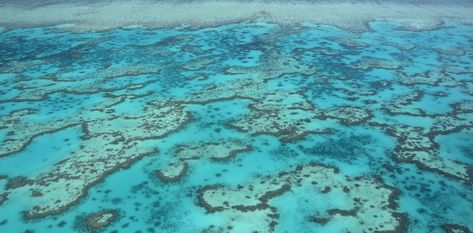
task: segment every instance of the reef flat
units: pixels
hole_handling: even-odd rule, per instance
[[[25,9],[3,3],[0,33],[0,232],[371,232],[472,232],[473,225],[473,26],[469,24],[468,3],[461,8],[454,4],[430,13],[424,9],[414,18],[416,10],[400,7],[395,15],[389,2],[378,18],[367,8],[353,14],[365,15],[349,25],[345,18],[312,20],[305,15],[283,24],[274,3],[211,2],[200,6],[187,1],[178,12],[171,3],[149,2],[150,12],[166,5],[168,10],[184,15],[188,8],[196,7],[195,17],[202,17],[203,7],[243,7],[244,16],[203,22],[186,18],[149,19],[152,25],[130,15],[109,25],[103,10],[126,3],[113,1],[83,10],[79,2],[33,6],[23,21],[13,17]],[[311,3],[307,10],[326,10],[329,3]],[[56,7],[59,12],[36,22],[38,16]],[[267,3],[263,17],[244,7],[257,8]],[[278,3],[277,7],[298,8],[305,5]],[[361,3],[338,4],[339,9],[347,9]],[[127,6],[138,11],[144,10],[136,1]],[[184,21],[197,22],[191,27],[178,25]],[[74,20],[66,18],[72,12],[79,14]],[[60,22],[75,25],[56,25]]]
[[[289,25],[304,23],[328,24],[354,31],[365,31],[370,29],[367,25],[370,21],[394,21],[402,23],[405,27],[415,30],[423,30],[436,28],[444,24],[445,19],[466,23],[473,23],[473,17],[471,13],[473,5],[470,1],[440,0],[402,1],[391,0],[381,2],[375,1],[348,1],[344,0],[326,1],[312,1],[308,0],[284,1],[277,0],[269,1],[245,1],[229,0],[219,1],[215,0],[205,1],[142,0],[74,1],[61,0],[57,1],[34,2],[14,1],[0,0],[0,24],[10,27],[18,27],[47,26],[62,24],[73,24],[77,30],[103,30],[136,25],[141,25],[152,28],[174,27],[179,26],[208,27],[240,22],[247,20],[263,20],[267,22]]]

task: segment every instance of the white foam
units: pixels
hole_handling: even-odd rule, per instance
[[[178,3],[153,2],[144,0],[133,0],[129,1],[115,1],[103,3],[70,3],[56,4],[37,7],[25,7],[9,4],[0,7],[0,24],[9,27],[24,27],[65,24],[70,23],[75,25],[75,29],[84,30],[100,30],[137,25],[155,28],[160,27],[169,27],[185,25],[196,27],[211,26],[247,20],[262,20],[279,24],[312,23],[328,24],[355,31],[367,30],[367,22],[374,21],[398,21],[409,27],[416,29],[429,29],[442,24],[445,19],[462,23],[473,23],[473,4],[422,4],[390,3],[380,4],[367,2],[359,3],[277,3],[222,1],[213,1]]]

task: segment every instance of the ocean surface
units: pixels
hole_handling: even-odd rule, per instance
[[[254,19],[197,27],[183,26],[152,28],[138,24],[102,30],[76,30],[71,23],[0,28],[0,233],[129,232],[133,233],[250,232],[304,233],[367,232],[473,232],[473,25],[447,19],[425,30],[407,26],[401,21],[368,21],[361,32],[332,25],[302,22],[288,25]],[[37,1],[19,1],[18,4],[33,4]],[[405,1],[410,5],[419,1]]]

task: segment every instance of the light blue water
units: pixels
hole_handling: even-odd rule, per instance
[[[408,232],[444,232],[450,229],[446,225],[473,230],[473,53],[473,26],[454,25],[429,31],[408,31],[393,23],[379,22],[370,24],[371,32],[355,33],[326,25],[304,25],[297,28],[285,28],[274,24],[243,22],[210,28],[194,29],[187,28],[151,29],[135,27],[90,33],[72,33],[53,27],[29,28],[0,31],[0,232],[302,232],[375,232],[380,226]],[[329,173],[319,180],[301,176],[296,182],[297,167],[314,163],[339,169],[339,173]],[[242,211],[235,206],[224,205],[216,212],[208,211],[201,199],[211,204],[225,201],[229,203],[264,202],[252,210]],[[114,210],[117,216],[96,228],[84,219],[103,210]],[[169,182],[157,175],[161,171],[172,171],[172,164],[187,167],[184,171],[177,170],[175,180]],[[272,182],[288,184],[290,189],[275,195],[267,185]],[[224,195],[209,196],[205,188],[228,189]],[[407,221],[395,218],[380,225],[378,219],[403,215]],[[37,205],[44,208],[45,213],[27,214]],[[330,213],[331,209],[352,210],[351,214]],[[368,200],[357,207],[353,198],[358,196]],[[99,147],[103,134],[114,139]],[[331,191],[320,191],[316,183],[324,183]],[[234,142],[250,149],[233,150]],[[240,199],[231,195],[235,191],[245,197]],[[180,153],[182,148],[191,148],[189,154]],[[355,185],[358,179],[367,180],[361,186]],[[237,187],[253,186],[255,192]],[[389,206],[371,205],[377,200]],[[287,178],[279,172],[293,172]],[[24,109],[30,109],[30,114],[21,114]],[[135,158],[141,152],[149,156]],[[403,158],[403,152],[414,154]],[[418,91],[418,97],[408,97]],[[324,216],[325,221],[313,220]],[[265,203],[264,195],[271,196]],[[1,199],[3,192],[9,197]],[[348,107],[356,107],[361,113]]]

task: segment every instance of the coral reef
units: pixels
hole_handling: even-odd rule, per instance
[[[153,140],[161,138],[183,127],[192,119],[189,113],[184,111],[182,107],[164,103],[159,106],[155,104],[148,106],[143,114],[135,115],[115,115],[103,120],[96,119],[88,121],[80,116],[83,134],[80,149],[71,153],[67,158],[57,163],[51,170],[30,178],[25,182],[15,185],[9,185],[11,189],[27,189],[36,194],[31,196],[33,207],[25,212],[26,218],[36,218],[61,212],[75,204],[85,195],[90,187],[104,179],[108,175],[119,169],[128,167],[134,162],[147,155],[156,154],[158,149],[154,146]],[[52,131],[47,129],[37,134],[46,134]],[[49,125],[34,124],[41,128]],[[14,128],[19,126],[15,123]]]
[[[92,213],[85,216],[81,216],[76,220],[76,224],[80,228],[84,229],[90,232],[99,232],[103,230],[110,225],[118,220],[120,216],[119,210],[115,209],[106,209],[96,213]]]
[[[328,25],[299,24],[290,26],[251,21],[201,28],[186,27],[157,29],[135,26],[104,31],[70,32],[67,25],[59,26],[0,30],[0,208],[0,232],[68,232],[73,231],[104,232],[346,232],[471,232],[473,211],[464,207],[472,204],[473,165],[471,137],[473,133],[472,25],[455,26],[453,22],[434,23],[430,22],[374,22],[364,25],[370,31],[357,33]],[[417,31],[424,26],[430,28],[428,32]]]
[[[229,140],[221,142],[200,142],[195,145],[178,145],[174,150],[173,161],[169,163],[166,167],[157,170],[157,174],[160,179],[166,182],[176,182],[183,178],[189,170],[189,165],[187,165],[199,160],[208,159],[215,161],[228,161],[239,153],[251,151],[251,146],[247,143],[237,140]]]
[[[221,213],[229,216],[227,221],[221,227],[226,232],[230,232],[247,221],[259,223],[254,230],[258,232],[274,232],[277,226],[279,216],[277,208],[271,205],[271,201],[279,196],[284,195],[303,186],[311,186],[314,193],[321,193],[329,199],[332,193],[343,193],[351,203],[346,205],[343,209],[334,208],[318,214],[313,218],[325,220],[319,224],[325,224],[335,218],[347,218],[356,217],[357,224],[348,230],[360,232],[377,232],[388,231],[397,232],[404,228],[406,223],[406,217],[396,211],[396,205],[397,191],[377,179],[363,177],[349,178],[344,175],[336,168],[318,164],[312,164],[298,167],[294,170],[280,173],[275,176],[264,176],[246,184],[234,187],[222,186],[207,186],[200,189],[198,196],[198,203],[210,213]]]

